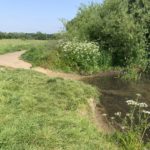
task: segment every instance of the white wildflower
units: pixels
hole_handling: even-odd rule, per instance
[[[116,117],[111,117],[111,120],[114,120],[115,118]]]
[[[106,116],[108,115],[104,113],[103,115],[102,113],[102,116]]]
[[[87,66],[93,67],[97,67],[98,65],[98,63],[100,55],[99,47],[96,43],[92,42],[86,42],[88,41],[82,42],[80,42],[75,39],[76,40],[65,42],[62,44],[61,43],[62,47],[62,50],[64,58],[65,59],[69,61],[67,62],[71,61],[69,62],[73,65],[71,66],[75,66],[79,63],[81,67],[81,69],[87,68]]]
[[[149,106],[145,103],[139,103],[139,107],[147,108]]]
[[[119,116],[120,117],[121,116],[121,112],[117,112],[116,111],[115,116]]]
[[[125,115],[129,117],[130,115],[130,113],[128,113]]]
[[[126,101],[128,105],[140,106],[139,105],[139,103],[133,100],[128,100]]]
[[[125,127],[123,126],[120,128],[123,130],[125,130]]]
[[[136,95],[137,97],[141,97],[141,94],[137,93]]]
[[[143,110],[142,112],[145,114],[146,114],[150,115],[150,111]]]

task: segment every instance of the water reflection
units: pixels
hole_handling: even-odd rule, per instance
[[[141,102],[145,102],[146,103],[150,106],[150,80],[146,78],[143,77],[141,81],[136,82],[126,81],[119,78],[118,75],[114,74],[106,74],[108,75],[101,76],[101,75],[93,77],[89,77],[85,79],[84,78],[84,82],[91,84],[95,86],[100,90],[102,94],[101,99],[101,103],[105,109],[107,114],[109,114],[109,116],[113,116],[114,113],[118,111],[125,112],[127,112],[128,108],[126,102],[126,100],[131,99],[135,99],[137,93],[140,93],[142,96],[140,100]]]

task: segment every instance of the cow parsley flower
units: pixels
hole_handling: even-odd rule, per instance
[[[130,113],[128,113],[125,115],[129,117],[130,115]]]
[[[139,103],[133,100],[127,100],[126,102],[128,105],[139,106]]]
[[[139,103],[139,107],[143,108],[147,108],[149,106],[145,103]]]
[[[137,93],[136,95],[137,97],[141,97],[141,94]]]
[[[146,114],[150,115],[150,111],[143,110],[142,112],[145,114]]]
[[[106,116],[108,115],[104,113],[103,115],[102,113],[102,116]]]
[[[121,116],[121,112],[117,112],[116,111],[115,116],[119,116],[120,117]]]
[[[109,118],[112,120],[113,120],[116,118],[114,117]]]

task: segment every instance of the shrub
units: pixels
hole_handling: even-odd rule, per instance
[[[149,0],[136,0],[132,1],[126,0],[104,0],[103,4],[93,3],[87,6],[83,5],[80,7],[76,16],[66,24],[66,29],[68,34],[70,38],[76,37],[80,40],[84,41],[85,40],[98,42],[101,48],[107,53],[111,56],[111,66],[116,67],[127,67],[128,65],[135,64],[140,68],[142,60],[147,61],[147,51],[150,51],[149,41],[150,29],[149,25],[150,20],[149,13],[150,8],[150,4]],[[146,63],[141,66],[146,68]]]
[[[81,73],[91,73],[97,71],[99,68],[99,61],[100,55],[99,46],[96,45],[96,43],[90,42],[80,42],[73,40],[75,41],[72,41],[66,42],[62,44],[62,56],[64,60],[67,64],[68,65],[75,70],[79,71]]]

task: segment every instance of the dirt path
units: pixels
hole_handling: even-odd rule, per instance
[[[2,66],[16,68],[30,69],[30,68],[32,65],[26,62],[24,62],[24,61],[19,59],[20,57],[25,51],[21,51],[17,52],[9,53],[1,55],[0,56],[0,66]]]
[[[46,69],[39,67],[32,68],[32,65],[31,64],[24,61],[20,59],[21,55],[26,51],[20,51],[18,52],[9,53],[1,55],[0,56],[0,66],[15,68],[27,69],[31,69],[36,71],[39,72],[40,72],[49,76],[50,77],[59,77],[63,78],[68,79],[78,80],[82,78],[81,76],[75,74],[71,74],[59,72],[52,71],[48,69]]]

